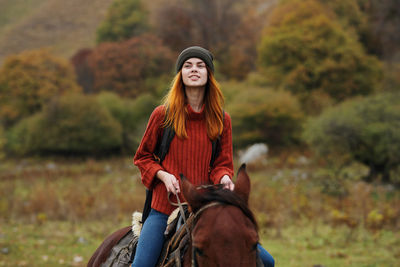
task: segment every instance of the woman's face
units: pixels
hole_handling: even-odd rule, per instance
[[[187,60],[186,60],[182,67],[182,78],[183,82],[186,87],[203,87],[205,86],[207,82],[208,76],[206,65],[203,60],[202,60],[198,58],[191,58]]]

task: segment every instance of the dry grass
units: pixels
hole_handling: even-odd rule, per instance
[[[144,200],[144,188],[140,181],[138,170],[132,163],[132,159],[128,157],[100,160],[87,159],[83,160],[37,160],[7,161],[0,169],[0,221],[23,221],[33,223],[42,223],[49,220],[65,220],[74,222],[107,219],[113,220],[129,216],[135,210],[141,210]],[[252,180],[251,205],[258,218],[260,226],[265,229],[274,229],[278,237],[284,228],[305,220],[316,226],[320,221],[335,227],[344,226],[352,230],[362,227],[374,232],[383,229],[400,229],[400,193],[393,188],[385,186],[367,184],[359,180],[344,180],[331,192],[325,193],[321,182],[328,178],[318,175],[318,166],[296,162],[296,158],[273,158],[262,168],[249,165],[248,169]],[[314,228],[316,234],[319,229]]]
[[[258,218],[259,223],[263,229],[272,229],[277,237],[281,236],[281,230],[305,221],[313,226],[313,234],[318,236],[318,227],[321,223],[334,227],[344,227],[348,229],[347,241],[351,242],[355,231],[360,228],[365,229],[373,233],[378,232],[384,229],[395,230],[400,229],[400,192],[393,187],[379,184],[368,184],[355,177],[347,179],[339,179],[331,181],[325,176],[320,174],[319,167],[311,164],[296,163],[294,159],[288,160],[281,160],[271,161],[265,169],[256,171],[251,174],[253,186],[251,198],[251,205]],[[359,168],[358,164],[352,168]]]
[[[136,169],[128,158],[124,159],[102,161],[88,160],[81,162],[46,161],[16,162],[11,163],[0,175],[0,194],[5,197],[0,200],[0,214],[2,219],[8,221],[24,221],[32,223],[42,223],[48,220],[64,220],[76,222],[84,220],[117,219],[128,214],[137,209],[141,209],[144,198],[144,189],[141,185]]]

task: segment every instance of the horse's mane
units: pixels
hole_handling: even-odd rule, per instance
[[[258,230],[258,225],[255,218],[253,212],[249,209],[248,205],[245,201],[232,191],[227,189],[222,189],[221,186],[213,186],[207,188],[200,191],[201,192],[200,197],[196,200],[200,202],[202,206],[206,205],[212,202],[219,202],[227,205],[231,205],[237,207],[242,210],[242,211],[251,221],[255,226],[256,230]]]

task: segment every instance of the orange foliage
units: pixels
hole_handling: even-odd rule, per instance
[[[351,29],[343,26],[333,11],[316,0],[294,0],[286,2],[275,9],[268,20],[269,24],[264,31],[259,48],[259,68],[273,85],[289,90],[299,96],[302,102],[308,104],[313,102],[308,100],[313,92],[317,91],[330,97],[337,102],[356,95],[367,95],[375,91],[381,85],[382,73],[381,64],[377,58],[366,53],[364,48]],[[306,109],[312,110],[315,108],[306,106]]]
[[[154,35],[147,34],[117,43],[103,43],[96,48],[89,57],[88,63],[92,71],[94,80],[93,91],[97,92],[105,90],[115,92],[122,96],[135,97],[144,92],[154,91],[151,85],[155,83],[158,78],[172,71],[175,58],[170,50],[162,45],[161,41]]]
[[[78,92],[82,89],[75,83],[75,75],[72,68],[67,61],[54,56],[47,50],[35,50],[24,52],[20,54],[8,57],[0,71],[0,119],[3,125],[8,127],[20,119],[33,114],[38,111],[53,97],[69,92]]]

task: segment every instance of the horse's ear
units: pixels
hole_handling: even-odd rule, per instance
[[[182,192],[192,211],[194,212],[200,208],[201,206],[201,195],[192,184],[188,181],[186,177],[181,174],[181,178]]]
[[[250,192],[250,179],[246,171],[246,164],[242,164],[238,171],[237,178],[235,185],[234,192],[238,195],[247,203],[248,203],[249,196]]]

